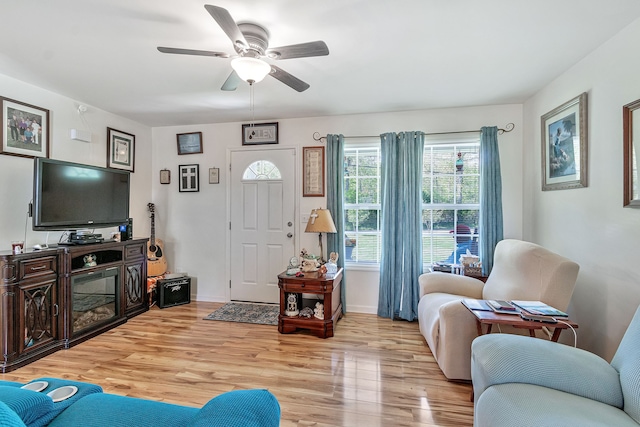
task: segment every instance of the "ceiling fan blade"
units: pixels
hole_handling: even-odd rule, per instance
[[[224,58],[228,58],[230,55],[226,53],[222,52],[207,51],[201,50],[197,50],[177,48],[163,47],[157,47],[158,51],[162,52],[162,53],[191,55],[208,56]]]
[[[266,55],[273,59],[284,59],[308,57],[319,56],[325,56],[329,54],[328,47],[324,41],[313,41],[315,42],[310,42],[286,46],[271,48],[266,51]]]
[[[242,80],[234,70],[231,73],[228,77],[224,83],[221,88],[221,90],[226,91],[235,91]]]
[[[276,66],[271,65],[271,71],[270,75],[285,84],[289,86],[295,90],[299,92],[303,92],[311,86],[303,81],[295,77],[287,72]]]
[[[242,50],[246,50],[249,46],[243,34],[236,23],[227,10],[221,7],[210,5],[205,5],[206,9],[226,34],[231,40],[235,47],[239,47]]]

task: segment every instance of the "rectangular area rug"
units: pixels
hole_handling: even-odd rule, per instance
[[[230,302],[219,308],[205,317],[204,320],[212,320],[247,323],[271,325],[278,325],[279,305],[277,304],[246,303],[234,302]]]

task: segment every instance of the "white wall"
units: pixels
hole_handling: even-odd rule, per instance
[[[84,114],[86,120],[82,120],[77,111],[79,102],[5,76],[0,75],[0,96],[50,110],[50,158],[106,167],[107,153],[106,142],[107,126],[136,135],[136,150],[135,171],[132,175],[131,184],[131,214],[134,219],[134,234],[141,237],[148,236],[148,216],[146,212],[146,203],[150,201],[151,187],[151,129],[127,119],[90,107]],[[0,207],[0,251],[10,250],[12,240],[23,240],[26,232],[26,243],[28,247],[46,242],[47,232],[36,232],[31,229],[31,219],[27,220],[28,205],[32,198],[33,174],[33,159],[0,154],[0,199],[3,203]],[[72,128],[90,131],[92,135],[92,143],[87,143],[70,139],[69,133]],[[48,243],[57,243],[61,232],[51,232],[48,238]],[[95,230],[106,234],[117,229],[110,228],[105,230]]]
[[[578,345],[610,360],[633,314],[640,303],[640,286],[635,254],[637,247],[636,237],[640,238],[640,210],[623,208],[623,179],[622,106],[640,97],[640,80],[638,76],[640,57],[636,53],[640,35],[640,19],[636,21],[558,78],[525,103],[524,108],[525,129],[524,133],[525,153],[524,173],[525,203],[524,213],[525,237],[580,263],[580,272],[569,310],[570,316],[580,324]],[[583,92],[588,92],[589,150],[588,188],[541,192],[541,115]]]
[[[199,300],[227,301],[229,296],[227,271],[228,261],[228,166],[229,150],[241,149],[241,123],[205,124],[198,126],[164,127],[153,129],[153,169],[152,198],[156,206],[156,237],[163,239],[170,269],[187,273],[197,278],[194,297]],[[422,130],[428,132],[442,132],[458,130],[476,130],[485,125],[503,127],[513,121],[516,130],[499,137],[503,182],[503,195],[506,238],[522,238],[523,229],[522,162],[522,105],[503,105],[496,106],[418,111],[414,112],[358,115],[279,120],[280,146],[302,147],[324,145],[312,139],[314,131],[324,136],[328,133],[341,133],[345,135],[376,135],[390,131]],[[378,271],[355,270],[347,265],[347,311],[376,313],[378,294]],[[200,164],[200,191],[196,193],[179,193],[177,181],[178,164]],[[203,154],[177,156],[176,133],[203,132]],[[315,207],[327,207],[325,198],[303,197],[298,187],[296,205],[299,213],[296,227],[300,227],[300,214],[307,214]],[[317,236],[303,233],[304,227],[296,232],[300,238],[295,251],[304,246],[313,253],[317,248]],[[208,170],[211,166],[220,168],[220,184],[208,184]],[[171,185],[159,184],[159,171],[164,168],[170,169],[172,176]]]

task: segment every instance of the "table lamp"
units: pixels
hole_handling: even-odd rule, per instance
[[[311,213],[306,227],[305,232],[315,232],[319,233],[320,261],[324,264],[323,252],[322,233],[336,233],[336,229],[331,215],[328,209],[317,208],[319,209],[313,209]]]

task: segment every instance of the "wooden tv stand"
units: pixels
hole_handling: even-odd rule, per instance
[[[147,254],[146,247],[148,239],[135,239],[130,241],[54,247],[41,250],[29,250],[21,254],[14,254],[9,251],[0,251],[0,348],[3,357],[0,361],[0,371],[4,373],[20,367],[63,348],[68,348],[125,322],[129,318],[148,310],[148,303],[146,282]],[[79,310],[91,311],[93,307],[90,302],[80,307],[72,288],[78,284],[88,283],[96,278],[93,285],[82,291],[82,296],[92,300],[92,295],[86,294],[97,287],[114,288],[108,300],[86,316],[94,321],[80,327],[73,321]],[[93,254],[97,265],[85,266],[84,257]]]

